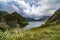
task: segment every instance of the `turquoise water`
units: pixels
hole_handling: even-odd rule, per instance
[[[38,27],[45,23],[46,22],[37,21],[33,21],[35,22],[27,22],[30,24],[26,26],[25,25],[24,29],[29,29]]]

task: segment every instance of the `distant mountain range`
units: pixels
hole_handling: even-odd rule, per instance
[[[50,17],[48,16],[44,16],[40,18],[24,18],[28,21],[44,21],[48,19]]]

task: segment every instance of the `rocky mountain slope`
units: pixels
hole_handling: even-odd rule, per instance
[[[60,9],[59,9],[46,21],[46,23],[60,23]]]
[[[1,24],[0,29],[1,29],[5,28],[3,29],[8,28],[12,27],[10,28],[19,27],[20,28],[26,26],[28,24],[24,17],[17,13],[18,12],[14,12],[11,14],[7,13],[9,12],[4,11],[0,11],[0,26]]]

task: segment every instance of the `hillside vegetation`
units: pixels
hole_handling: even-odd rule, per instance
[[[2,29],[6,30],[4,29],[14,28],[18,27],[19,28],[26,26],[28,24],[24,17],[17,13],[18,12],[12,12],[14,13],[10,14],[9,13],[4,11],[0,11],[0,29],[4,30]]]
[[[60,24],[54,26],[53,25],[43,28],[36,28],[29,30],[22,30],[22,29],[18,32],[20,33],[12,33],[7,30],[4,32],[0,32],[0,40],[60,40]]]
[[[0,16],[8,15],[8,12],[4,11],[0,11]]]

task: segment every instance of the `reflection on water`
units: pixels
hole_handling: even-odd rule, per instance
[[[30,24],[26,26],[25,25],[24,29],[29,29],[33,28],[38,27],[45,23],[46,22],[36,21],[34,22],[27,22]]]

